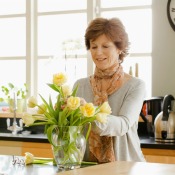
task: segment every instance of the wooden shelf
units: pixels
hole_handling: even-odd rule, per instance
[[[14,114],[9,112],[0,112],[0,118],[13,118],[14,116]],[[16,116],[16,118],[22,118],[23,113],[17,113]]]

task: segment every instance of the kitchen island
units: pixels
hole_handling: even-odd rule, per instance
[[[25,152],[30,152],[36,156],[41,157],[53,157],[53,155],[50,144],[45,134],[35,134],[25,135],[21,134],[13,135],[10,133],[0,133],[0,154],[14,155],[13,154],[20,156],[24,156]],[[164,163],[171,164],[175,164],[175,143],[163,143],[155,142],[154,138],[146,137],[140,137],[141,147],[144,155],[148,163],[149,162]]]
[[[20,132],[16,135],[14,135],[9,131],[7,130],[6,121],[7,118],[11,116],[7,115],[4,118],[0,117],[0,154],[14,155],[13,154],[20,156],[24,156],[25,152],[30,152],[36,156],[41,157],[53,157],[53,153],[52,152],[51,147],[46,136],[46,135],[43,134],[43,128],[36,127],[34,128],[24,128],[24,130],[32,130],[31,134],[27,135]],[[145,134],[143,130],[147,129],[143,126],[143,121],[140,126],[141,130],[139,130],[141,135],[139,136],[142,150],[147,162],[153,162],[160,163],[175,164],[175,143],[167,143],[155,142],[154,138],[150,137],[146,134]],[[12,118],[11,121],[12,123]]]
[[[0,163],[1,161],[0,168],[0,175],[52,175],[99,175],[97,174],[104,175],[149,175],[174,175],[175,171],[175,165],[171,164],[172,165],[156,163],[136,162],[119,161],[97,165],[95,165],[78,169],[61,172],[58,172],[57,167],[52,165],[52,164],[45,165],[35,164],[25,166],[25,165],[12,164],[13,156],[5,155],[0,155]],[[19,157],[22,158],[24,157]]]

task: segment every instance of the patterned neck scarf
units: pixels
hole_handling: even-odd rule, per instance
[[[93,90],[94,96],[94,103],[95,105],[99,105],[106,101],[108,101],[108,96],[115,92],[116,91],[122,86],[124,77],[124,74],[122,66],[116,61],[116,63],[112,66],[107,69],[103,70],[101,70],[96,67],[94,75],[90,77],[90,82]],[[92,130],[89,137],[89,141],[90,157],[91,161],[96,161],[100,163],[110,162],[115,161],[115,157],[113,145],[113,137],[105,136],[100,136]]]

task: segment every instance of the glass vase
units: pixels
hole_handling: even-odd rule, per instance
[[[54,145],[52,145],[52,149],[55,161],[59,170],[69,170],[77,168],[80,168],[84,155],[86,147],[86,140],[83,134],[83,127],[81,126],[66,126],[62,127],[57,127],[54,132],[52,138]]]

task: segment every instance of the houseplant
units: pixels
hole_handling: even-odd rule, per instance
[[[91,124],[95,119],[103,123],[106,122],[107,115],[111,113],[111,109],[107,101],[101,105],[97,107],[91,103],[87,103],[84,99],[77,97],[76,94],[78,86],[72,90],[69,86],[65,85],[67,79],[66,75],[62,73],[58,73],[53,76],[53,83],[47,85],[52,89],[58,93],[54,104],[50,96],[47,102],[40,94],[43,104],[38,104],[36,97],[30,97],[28,101],[28,107],[35,108],[36,112],[32,114],[28,113],[24,114],[22,119],[26,126],[41,125],[45,125],[45,134],[47,134],[48,140],[51,144],[55,160],[59,169],[72,169],[80,167],[84,154],[86,147],[86,142],[88,138],[89,133],[91,129]],[[84,133],[86,133],[84,137]]]
[[[22,87],[18,87],[16,86],[12,83],[8,83],[7,86],[3,85],[2,87],[1,85],[1,90],[3,94],[3,97],[0,98],[0,101],[4,101],[8,103],[10,112],[13,112],[14,104],[14,94],[16,99],[17,105],[16,103],[17,107],[17,112],[24,112],[25,110],[26,103],[27,91],[28,93],[27,85],[25,82]]]

